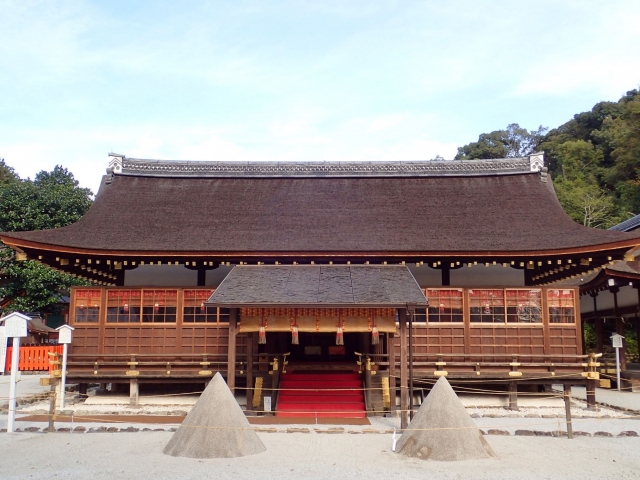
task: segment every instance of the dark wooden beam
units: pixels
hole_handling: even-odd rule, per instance
[[[230,310],[229,323],[228,353],[227,370],[227,385],[235,396],[235,376],[236,354],[236,343],[238,311],[236,308]]]
[[[450,286],[450,268],[447,266],[443,266],[441,270],[441,278],[442,286]]]
[[[396,386],[396,363],[395,350],[394,333],[387,333],[387,350],[389,362],[389,382],[390,404],[390,412],[393,413],[396,411],[396,397],[397,393]]]
[[[206,284],[206,271],[208,271],[204,268],[198,268],[197,273],[197,286],[205,286]]]
[[[254,346],[253,337],[255,336],[255,332],[247,333],[247,353],[246,376],[246,410],[249,415],[254,415],[253,408],[253,368]]]
[[[407,309],[399,309],[400,339],[400,389],[401,429],[407,429],[409,422],[409,408],[408,375],[408,346],[407,342],[408,338],[407,333]]]

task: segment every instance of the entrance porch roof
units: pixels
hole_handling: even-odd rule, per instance
[[[408,268],[402,265],[325,265],[251,266],[235,266],[207,301],[208,305],[232,308],[372,308],[405,308],[409,306],[427,306],[427,300]]]

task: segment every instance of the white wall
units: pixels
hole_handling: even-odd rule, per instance
[[[232,270],[233,266],[222,266],[212,270],[208,270],[206,273],[206,286],[217,287],[228,274]]]
[[[441,286],[441,270],[431,268],[425,265],[418,267],[414,265],[409,265],[408,267],[411,272],[421,288]]]
[[[125,286],[173,286],[178,287],[197,286],[197,271],[188,269],[181,265],[143,265],[131,270],[125,270]]]
[[[182,287],[197,286],[197,271],[185,268],[183,265],[144,265],[132,270],[125,271],[125,286],[169,286]],[[232,266],[226,267],[226,266],[206,271],[205,286],[217,287],[231,270]]]
[[[452,269],[450,272],[450,286],[463,287],[494,286],[499,287],[503,286],[510,287],[516,287],[525,286],[525,277],[523,269],[516,269],[509,267],[502,267],[502,265],[490,265],[486,268],[484,264],[480,264],[470,267],[464,266],[458,269]]]
[[[185,287],[197,285],[197,271],[188,269],[181,265],[144,265],[132,270],[125,271],[125,286],[168,286]],[[460,287],[495,286],[524,286],[524,270],[513,269],[508,267],[476,265],[470,268],[464,267],[450,271],[451,286]],[[438,287],[442,285],[441,278],[441,270],[431,268],[425,265],[418,267],[410,264],[409,269],[416,279],[420,287]],[[233,266],[226,266],[206,271],[206,286],[217,287],[231,270]]]
[[[630,286],[621,286],[618,295],[618,307],[625,307],[638,305],[638,297],[637,290]],[[599,291],[596,299],[598,311],[609,310],[614,310],[614,295],[609,290]],[[586,313],[593,312],[593,298],[589,295],[583,295],[581,298],[581,312]]]

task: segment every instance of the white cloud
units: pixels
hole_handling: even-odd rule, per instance
[[[535,95],[559,95],[574,94],[579,91],[586,91],[595,92],[607,99],[615,99],[627,91],[640,85],[640,62],[632,61],[628,59],[616,58],[612,54],[573,60],[557,59],[545,65],[532,67],[526,70],[520,83],[515,86],[513,93],[518,96]],[[640,50],[637,55],[640,59]]]
[[[58,163],[71,170],[82,185],[96,191],[108,162],[107,153],[113,151],[134,158],[235,161],[317,161],[427,160],[439,155],[450,159],[456,154],[456,144],[438,142],[428,134],[437,119],[428,115],[400,114],[351,118],[338,122],[331,128],[320,127],[327,118],[316,113],[300,123],[289,123],[287,112],[283,114],[258,128],[242,124],[228,125],[223,129],[212,127],[188,127],[160,125],[148,125],[138,130],[123,126],[106,130],[92,128],[71,130],[22,130],[11,132],[0,139],[1,148],[0,155],[24,177],[32,177],[41,169],[50,170]]]

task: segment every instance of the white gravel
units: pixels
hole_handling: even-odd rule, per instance
[[[507,437],[491,436],[486,438],[498,455],[498,459],[447,462],[425,461],[391,453],[391,435],[339,435],[264,433],[258,434],[268,449],[264,453],[235,459],[192,459],[163,455],[162,449],[172,434],[163,432],[140,432],[135,434],[121,433],[115,434],[99,433],[77,435],[47,434],[0,434],[0,449],[3,453],[1,475],[3,479],[47,479],[58,478],[99,480],[152,478],[157,479],[217,478],[286,479],[426,479],[572,479],[636,479],[640,470],[640,438],[580,438],[572,440],[544,437]]]

